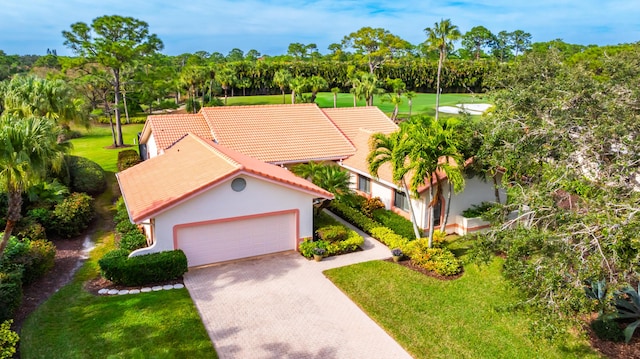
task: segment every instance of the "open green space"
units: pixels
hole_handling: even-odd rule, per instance
[[[250,105],[283,104],[283,99],[282,95],[266,95],[264,96],[240,96],[228,97],[227,102],[228,105]],[[412,100],[412,115],[423,114],[435,116],[435,94],[425,93],[418,93]],[[465,94],[441,94],[440,101],[440,106],[454,106],[460,103],[486,103],[489,101],[486,95],[481,94],[477,95]],[[330,92],[322,92],[318,94],[315,102],[322,108],[333,107],[333,94]],[[385,95],[379,95],[374,97],[374,105],[378,107],[384,112],[389,114],[393,111],[394,105],[388,102],[383,101]],[[337,107],[353,107],[353,96],[348,93],[339,93],[337,99]],[[399,114],[408,116],[409,110],[408,102],[405,96],[402,103],[399,107]],[[286,94],[284,103],[291,104],[291,99],[290,94]],[[356,106],[365,106],[364,100],[358,100]]]
[[[513,306],[517,301],[514,293],[510,291],[501,275],[502,259],[495,259],[487,268],[474,265],[466,265],[463,277],[453,280],[441,280],[429,277],[394,263],[382,261],[373,261],[329,270],[324,273],[374,320],[378,323],[415,358],[600,358],[591,349],[587,340],[569,336],[563,344],[558,341],[551,342],[532,337],[529,328],[535,317],[530,314],[515,310]]]
[[[97,261],[108,251],[115,248],[112,226],[115,199],[110,189],[116,187],[114,175],[118,150],[104,148],[111,145],[111,133],[109,127],[94,127],[88,130],[82,130],[84,137],[72,140],[74,145],[73,154],[86,157],[98,163],[107,171],[108,190],[95,201],[102,232],[98,231],[91,237],[97,245],[70,283],[59,290],[25,320],[21,333],[20,351],[22,358],[218,358],[187,289],[179,289],[122,296],[96,296],[84,289],[85,283],[99,275]],[[122,127],[126,144],[133,144],[134,135],[141,130],[142,125],[127,125]]]

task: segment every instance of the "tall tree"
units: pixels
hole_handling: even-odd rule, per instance
[[[512,55],[511,33],[503,30],[498,33],[495,38],[491,45],[492,50],[492,54],[502,62],[506,61],[510,59]]]
[[[308,79],[303,77],[295,77],[290,80],[289,85],[292,91],[291,94],[291,98],[292,104],[295,104],[296,98],[300,98],[301,101],[304,102],[304,93],[308,88]]]
[[[244,53],[241,49],[237,48],[233,48],[228,54],[226,57],[226,61],[229,62],[238,62],[243,60],[244,58]]]
[[[440,23],[435,23],[433,28],[428,27],[424,29],[427,35],[427,39],[426,41],[430,47],[437,49],[439,53],[439,57],[437,73],[436,104],[436,113],[435,118],[438,122],[440,89],[442,68],[448,52],[453,49],[453,42],[457,40],[462,36],[457,26],[451,23],[450,19],[440,20]]]
[[[511,45],[515,52],[514,56],[516,57],[520,54],[524,53],[527,50],[531,48],[531,39],[532,37],[530,33],[525,32],[522,30],[516,30],[510,34],[511,40],[510,38]]]
[[[7,193],[8,207],[5,230],[0,245],[0,255],[2,255],[14,228],[21,216],[22,196],[26,189],[44,179],[48,169],[58,170],[62,167],[64,152],[69,147],[68,143],[58,144],[57,139],[60,131],[52,121],[46,118],[34,117],[21,118],[10,115],[3,115],[0,119],[0,188]]]
[[[236,74],[234,70],[229,67],[225,66],[220,69],[216,74],[215,79],[219,82],[221,86],[224,91],[224,105],[227,106],[228,90],[235,84],[237,80]]]
[[[483,49],[489,46],[494,42],[495,37],[492,32],[483,26],[475,26],[470,30],[463,35],[461,43],[463,47],[473,54],[475,59],[478,60],[484,53]]]
[[[285,102],[285,90],[287,86],[289,86],[290,80],[291,82],[292,77],[290,72],[284,69],[282,69],[275,72],[273,78],[273,82],[280,88],[283,98],[283,105]]]
[[[120,112],[120,98],[121,72],[125,65],[129,65],[136,59],[153,54],[163,48],[163,42],[154,34],[149,34],[148,23],[131,17],[124,17],[116,15],[99,17],[93,20],[90,26],[82,22],[78,22],[71,25],[71,31],[62,31],[65,39],[64,44],[76,53],[89,61],[96,62],[110,69],[112,73],[114,86],[116,127],[117,137],[114,146],[118,147],[124,144],[122,134]]]
[[[413,91],[409,91],[404,95],[406,96],[408,101],[409,111],[408,118],[411,119],[412,113],[412,106],[413,104],[412,99],[416,97],[416,93]]]
[[[315,75],[307,79],[308,88],[309,87],[311,91],[311,95],[310,102],[314,103],[318,92],[327,88],[328,87],[328,83],[327,82],[324,78],[320,76]]]
[[[338,87],[334,87],[330,89],[332,90],[331,91],[333,96],[333,107],[336,108],[337,106],[337,97],[339,92],[340,94],[341,89]]]
[[[403,140],[400,144],[400,153],[406,153],[406,165],[399,168],[398,176],[405,176],[410,172],[412,176],[409,187],[416,194],[419,187],[429,184],[429,201],[427,205],[429,209],[429,237],[428,246],[432,248],[434,229],[435,231],[434,206],[439,202],[442,192],[442,182],[445,178],[440,178],[440,174],[445,175],[449,186],[449,192],[447,201],[445,205],[447,209],[445,220],[440,224],[443,231],[446,225],[452,192],[459,192],[464,186],[464,179],[462,175],[462,159],[455,142],[455,129],[457,122],[453,119],[447,119],[443,121],[438,121],[428,117],[421,117],[402,124],[401,131]]]
[[[380,167],[386,164],[391,166],[393,180],[402,187],[407,197],[411,219],[413,225],[414,233],[417,239],[422,238],[417,222],[411,199],[412,192],[410,192],[405,179],[406,172],[405,167],[408,154],[407,149],[402,143],[406,141],[405,134],[399,130],[388,135],[380,133],[373,134],[370,139],[370,152],[367,157],[367,161],[369,166],[369,172],[377,178]]]
[[[408,42],[382,28],[363,27],[357,31],[345,36],[342,41],[343,48],[353,48],[359,54],[363,55],[366,59],[370,73],[374,74],[374,70],[378,68],[386,61],[390,59],[407,53],[411,47]]]

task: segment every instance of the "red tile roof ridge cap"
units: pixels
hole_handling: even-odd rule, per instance
[[[183,137],[191,136],[197,141],[202,144],[210,151],[224,160],[239,170],[245,170],[245,166],[241,163],[235,160],[231,157],[219,149],[212,145],[216,142],[207,140],[193,133],[189,132],[188,134]]]
[[[315,107],[320,108],[314,103],[296,103],[294,104],[270,104],[248,105],[239,105],[225,106],[205,107],[201,108],[200,113],[204,112],[206,110],[211,110],[218,111],[234,109],[245,108],[249,108],[282,107]]]
[[[317,107],[320,112],[325,118],[329,120],[329,121],[334,128],[337,129],[340,134],[346,139],[351,146],[354,151],[358,151],[354,143],[353,142],[337,124],[324,110],[324,109]]]

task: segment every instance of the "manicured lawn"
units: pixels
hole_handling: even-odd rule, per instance
[[[94,296],[83,289],[83,283],[97,275],[97,259],[109,249],[113,247],[113,234],[104,233],[100,236],[103,243],[91,253],[91,258],[82,267],[72,282],[56,293],[27,319],[22,329],[20,349],[22,358],[218,358],[196,309],[186,289],[163,291],[122,296]]]
[[[270,104],[282,104],[283,100],[281,95],[269,95],[267,96],[240,96],[228,97],[228,105],[247,105]],[[412,114],[420,114],[435,115],[435,94],[430,94],[420,93],[412,99]],[[453,106],[459,103],[485,103],[489,100],[484,96],[480,95],[460,94],[442,94],[440,100],[440,106]],[[333,94],[329,92],[319,92],[315,102],[322,108],[333,107]],[[353,95],[346,93],[340,93],[338,96],[337,107],[353,107]],[[393,110],[393,104],[382,101],[383,96],[376,96],[374,99],[374,105],[379,107],[385,113],[390,114]],[[399,108],[400,115],[408,115],[409,107],[405,97],[403,103]],[[285,94],[285,103],[291,103],[290,94]],[[365,106],[364,99],[357,102],[357,106]]]
[[[587,342],[576,338],[569,338],[566,346],[531,338],[528,330],[531,319],[524,313],[509,309],[515,302],[515,297],[507,288],[500,274],[502,260],[496,259],[487,267],[480,268],[475,265],[467,265],[463,276],[457,280],[443,281],[432,278],[390,262],[374,261],[329,270],[324,273],[374,320],[378,323],[415,358],[600,358],[590,348]]]
[[[143,124],[131,124],[122,126],[124,144],[132,146],[116,149],[108,149],[113,143],[110,127],[107,125],[93,125],[88,129],[77,129],[82,133],[82,137],[71,140],[73,147],[71,154],[85,157],[101,165],[106,172],[117,172],[117,155],[119,151],[127,149],[133,149],[137,151],[137,145],[134,145],[134,141],[137,141],[137,133],[142,131]]]

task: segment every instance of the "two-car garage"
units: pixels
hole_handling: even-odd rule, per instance
[[[297,212],[291,211],[277,213],[265,214],[257,216],[251,216],[177,225],[174,229],[175,247],[185,252],[190,267],[285,251],[296,249],[297,235]]]

